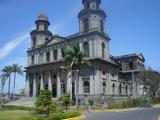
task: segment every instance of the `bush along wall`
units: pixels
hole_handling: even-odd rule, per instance
[[[140,97],[142,98],[137,98],[133,99],[129,98],[129,99],[117,101],[113,99],[112,98],[109,102],[108,100],[108,108],[111,109],[119,109],[132,108],[139,107],[144,108],[148,108],[152,107],[152,100],[148,97]]]
[[[48,116],[49,117],[39,116],[34,116],[18,119],[21,120],[60,120],[64,119],[77,117],[81,115],[79,112],[56,112],[58,113],[54,113]]]
[[[2,110],[25,110],[32,111],[34,109],[31,107],[22,106],[10,105],[4,105],[6,106],[2,106]]]

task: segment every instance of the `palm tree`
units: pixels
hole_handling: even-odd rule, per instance
[[[79,71],[79,65],[84,63],[86,62],[85,58],[85,54],[80,50],[79,44],[73,44],[73,45],[69,47],[66,49],[65,50],[64,59],[66,63],[66,65],[69,65],[69,68],[72,72],[72,70],[74,66],[77,70],[77,74]],[[79,95],[78,91],[78,87],[76,87],[76,106],[78,110],[78,93]],[[76,82],[76,86],[78,86],[79,76],[79,75],[77,76],[78,80]]]
[[[2,96],[3,98],[3,91],[5,84],[5,83],[7,79],[7,78],[6,74],[2,74],[0,77],[1,83],[1,88],[2,86],[1,90],[2,88],[1,92],[2,90],[1,97],[1,105],[3,105]]]
[[[17,64],[13,64],[12,67],[12,71],[14,74],[14,80],[13,93],[13,101],[15,98],[15,90],[16,78],[17,73],[18,74],[23,75],[22,66],[20,66]]]
[[[4,75],[5,73],[5,75],[8,79],[9,80],[8,87],[8,98],[10,101],[10,87],[11,79],[12,67],[10,66],[5,66],[4,70],[3,68],[2,71]]]

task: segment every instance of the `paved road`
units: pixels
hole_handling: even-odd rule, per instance
[[[83,120],[157,120],[157,119],[160,114],[160,108],[156,108],[154,109],[147,109],[135,110],[120,112],[104,112],[98,113],[96,112],[88,114],[89,113],[84,114],[88,117],[87,118]]]

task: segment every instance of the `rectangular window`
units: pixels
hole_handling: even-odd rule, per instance
[[[53,54],[54,52],[54,60],[57,60],[57,55],[58,51],[56,50],[54,50]]]
[[[64,58],[65,55],[64,48],[61,49],[62,58]]]

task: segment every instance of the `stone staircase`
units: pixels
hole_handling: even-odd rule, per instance
[[[22,106],[33,107],[34,106],[35,98],[27,97],[21,97],[20,99],[13,101],[9,102],[6,104],[4,105],[11,105]]]

